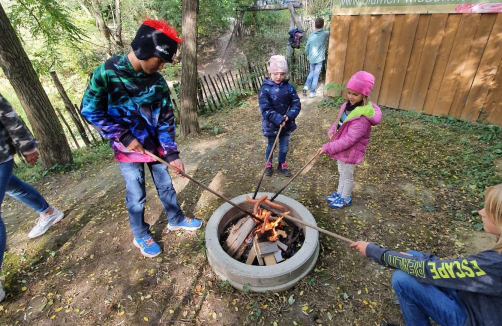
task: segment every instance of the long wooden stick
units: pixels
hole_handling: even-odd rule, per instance
[[[228,199],[222,195],[203,184],[187,174],[183,171],[175,166],[161,159],[161,158],[150,152],[145,150],[145,154],[153,158],[159,162],[167,166],[176,171],[188,179],[204,189],[210,192],[231,205],[235,207],[246,214],[263,222],[263,219],[256,216],[252,213],[239,206]]]
[[[282,216],[282,217],[292,221],[298,223],[316,230],[322,233],[329,235],[338,239],[349,243],[353,243],[354,241],[334,233],[323,229],[314,225],[307,223],[302,220],[283,213],[268,206],[267,205],[265,209],[266,209],[270,211],[275,214]]]
[[[270,161],[271,157],[272,156],[277,143],[282,129],[283,128],[282,124],[281,124],[275,140],[273,145],[266,162],[265,165],[265,167],[263,171],[259,182],[253,195],[252,199],[255,199],[262,182],[267,166]]]
[[[210,188],[193,178],[188,175],[180,169],[169,163],[161,159],[161,158],[150,152],[145,150],[145,154],[150,156],[159,162],[177,171],[182,175],[199,186],[212,193],[218,197],[246,214],[263,222],[263,219],[260,218],[249,212]],[[349,243],[355,242],[351,240],[336,234],[313,225],[305,222],[303,220],[295,218],[289,215],[280,212],[267,206],[266,210],[267,209],[274,213],[294,222],[301,224],[336,238]]]
[[[277,192],[274,195],[270,200],[270,201],[274,201],[275,198],[291,183],[306,167],[315,159],[320,155],[320,153],[316,153],[316,155],[309,160],[291,179]]]

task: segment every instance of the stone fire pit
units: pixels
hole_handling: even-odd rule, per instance
[[[223,249],[220,243],[220,236],[227,227],[235,222],[241,211],[228,203],[223,203],[212,215],[207,224],[205,237],[208,261],[213,270],[221,280],[227,281],[236,288],[242,290],[245,285],[249,291],[262,292],[270,291],[274,292],[286,290],[294,286],[297,282],[308,274],[314,267],[318,257],[319,251],[318,241],[319,237],[318,231],[298,224],[296,226],[302,229],[305,239],[300,250],[292,257],[276,265],[264,266],[247,265],[229,256]],[[289,215],[313,225],[317,225],[313,216],[302,204],[291,198],[280,195],[273,202],[284,206],[285,210],[291,211]],[[232,198],[231,201],[252,213],[254,205],[246,201],[246,194]],[[274,193],[258,193],[256,198],[267,195],[271,198]],[[284,220],[289,224],[293,221]],[[254,194],[247,194],[250,198]]]

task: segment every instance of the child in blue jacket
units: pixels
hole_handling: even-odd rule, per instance
[[[279,55],[275,55],[270,58],[268,67],[269,77],[265,77],[259,93],[259,105],[262,116],[262,125],[263,135],[268,138],[268,144],[265,159],[267,161],[275,140],[281,125],[283,127],[279,136],[279,144],[278,163],[277,170],[288,177],[292,175],[287,168],[286,158],[289,148],[290,135],[296,128],[295,120],[301,109],[301,104],[294,85],[290,84],[285,78],[288,71],[287,61],[284,56]],[[270,176],[272,173],[272,166],[273,156],[270,156],[264,175]]]

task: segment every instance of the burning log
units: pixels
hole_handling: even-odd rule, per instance
[[[236,223],[232,228],[226,241],[227,253],[238,261],[244,253],[249,249],[246,264],[253,264],[257,259],[259,266],[276,264],[284,260],[282,255],[282,251],[286,252],[290,246],[291,236],[287,245],[279,241],[279,235],[285,239],[289,237],[284,230],[277,230],[276,228],[282,225],[288,225],[282,222],[282,216],[273,216],[271,211],[259,205],[264,204],[269,205],[270,207],[283,210],[283,206],[272,202],[268,200],[268,196],[265,195],[258,199],[252,199],[248,196],[245,197],[250,203],[254,204],[254,218],[251,217],[243,218]],[[289,212],[284,212],[284,214],[289,214]]]

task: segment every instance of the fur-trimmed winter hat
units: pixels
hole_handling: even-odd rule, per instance
[[[154,56],[171,63],[173,62],[173,57],[177,50],[178,45],[182,40],[179,38],[175,29],[168,25],[167,21],[146,19],[139,28],[135,37],[131,44],[131,46],[137,58],[141,60],[146,60]]]
[[[375,79],[373,75],[365,71],[359,71],[354,74],[350,79],[347,84],[347,88],[357,92],[365,96],[369,96],[373,87]]]
[[[284,56],[280,55],[272,55],[269,61],[268,72],[271,73],[287,73],[288,71],[288,67],[287,62]]]

